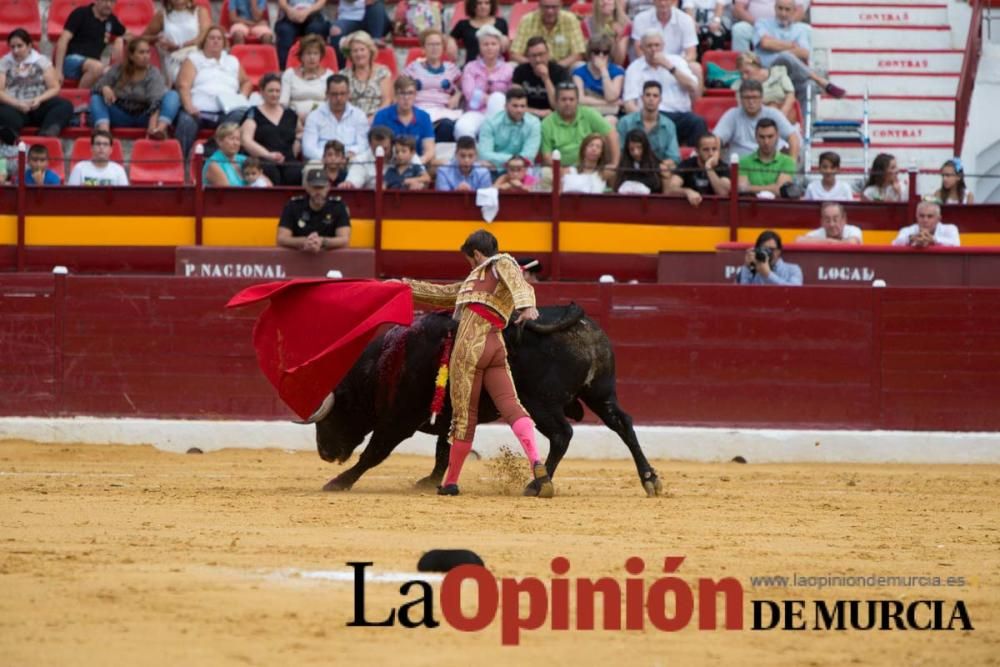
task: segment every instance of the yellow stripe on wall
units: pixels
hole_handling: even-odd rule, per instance
[[[501,250],[516,252],[551,252],[551,222],[517,222],[513,221],[497,222],[488,225],[483,221],[406,220],[386,219],[383,223],[382,250],[431,251],[457,251],[470,233],[486,227],[497,237]]]
[[[275,245],[278,218],[272,216],[264,218],[250,217],[207,217],[203,219],[203,244],[207,246],[218,246],[269,247]],[[374,247],[374,220],[351,219],[351,248],[365,248],[369,249]]]
[[[55,216],[34,215],[25,217],[25,244],[30,245],[67,246],[159,246],[192,245],[195,240],[195,222],[193,217],[178,216]]]
[[[565,252],[643,254],[657,253],[663,251],[702,252],[715,250],[716,245],[729,241],[729,230],[725,227],[691,227],[667,225],[644,225],[604,223],[562,222],[560,226],[560,249]]]
[[[17,216],[4,215],[0,217],[0,245],[17,245]]]

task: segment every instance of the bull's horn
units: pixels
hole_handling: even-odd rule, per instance
[[[331,393],[326,396],[321,404],[314,413],[311,414],[306,420],[295,422],[301,424],[312,424],[322,420],[328,415],[334,404],[335,398],[334,393]]]

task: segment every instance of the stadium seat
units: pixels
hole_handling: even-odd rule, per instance
[[[724,70],[733,71],[737,70],[736,60],[740,54],[736,51],[718,50],[710,50],[703,53],[702,58],[702,63],[707,69],[708,63],[714,63]]]
[[[74,112],[74,116],[79,115],[79,127],[86,127],[91,95],[91,89],[67,88],[63,87],[59,93],[59,97],[69,100],[73,104]]]
[[[692,112],[704,118],[709,131],[713,130],[721,117],[728,109],[736,106],[737,102],[735,96],[729,97],[702,97],[694,102],[692,108]]]
[[[174,139],[159,141],[144,139],[134,141],[128,173],[130,183],[137,185],[184,185],[184,169],[183,156],[179,142]]]
[[[515,38],[518,25],[525,15],[538,9],[537,2],[521,2],[513,5],[508,21],[510,37],[512,41]]]
[[[576,2],[569,7],[569,11],[577,15],[582,18],[588,17],[593,14],[593,7],[592,3],[586,2]]]
[[[464,2],[458,2],[453,5],[454,9],[449,25],[448,32],[449,34],[459,21],[468,17],[465,11]]]
[[[393,47],[398,48],[407,48],[419,46],[419,36],[409,36],[392,34],[391,39]],[[392,22],[398,24],[405,24],[406,16],[407,3],[401,2],[397,4],[392,16]]]
[[[375,60],[376,63],[382,64],[389,68],[394,80],[398,75],[398,63],[394,49],[390,47],[384,47],[378,50]]]
[[[0,0],[0,35],[5,41],[10,32],[18,28],[22,28],[26,30],[35,42],[41,39],[42,31],[41,17],[37,0]]]
[[[49,6],[46,22],[46,31],[49,41],[55,43],[61,33],[69,14],[78,7],[90,5],[90,0],[53,0]]]
[[[276,50],[274,45],[254,44],[233,45],[231,52],[241,63],[247,76],[256,88],[262,76],[269,73],[281,74]]]
[[[333,47],[327,46],[321,61],[322,65],[334,72],[338,72],[339,66]],[[288,54],[287,67],[292,68],[300,66],[301,62],[299,58],[300,42],[296,41],[292,46]]]
[[[90,141],[90,137],[79,137],[74,142],[70,162],[70,171],[79,162],[90,159],[92,155]],[[116,138],[113,141],[110,160],[118,163],[124,165],[124,154],[122,145],[120,140]]]
[[[228,34],[232,24],[229,15],[229,0],[223,0],[220,11],[218,23],[225,31]],[[246,36],[246,43],[254,44],[259,42],[259,37],[248,33]],[[209,0],[198,0],[197,4],[202,5],[211,10]],[[267,18],[269,13],[265,4],[264,17]]]
[[[139,35],[143,33],[155,14],[155,9],[152,0],[117,0],[113,11],[130,34]]]
[[[66,177],[65,155],[63,151],[61,139],[54,137],[26,136],[22,135],[21,139],[27,146],[38,145],[44,145],[48,149],[49,155],[49,168],[60,176],[61,180],[65,183]]]

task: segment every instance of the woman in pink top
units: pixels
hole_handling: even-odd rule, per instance
[[[440,142],[454,142],[453,132],[454,124],[462,114],[460,106],[462,96],[460,87],[461,71],[455,64],[444,60],[445,46],[445,38],[442,32],[436,29],[428,29],[421,34],[420,38],[425,57],[416,59],[407,66],[404,72],[418,83],[415,105],[429,114],[435,130],[435,141]]]
[[[505,93],[511,86],[514,65],[503,60],[501,56],[501,43],[502,35],[493,25],[485,25],[476,32],[480,53],[479,57],[474,61],[465,65],[461,81],[463,95],[467,101],[467,110],[456,123],[454,131],[455,137],[467,136],[476,137],[480,127],[487,117],[503,110],[505,105]]]

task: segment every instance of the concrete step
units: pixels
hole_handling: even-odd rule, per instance
[[[935,75],[913,74],[880,74],[831,70],[828,75],[832,81],[846,90],[849,95],[863,95],[867,86],[871,95],[904,95],[916,97],[943,97],[956,95],[959,78],[958,74],[939,74]]]
[[[953,98],[928,99],[919,99],[908,97],[882,97],[876,96],[869,99],[869,119],[874,120],[909,120],[954,121],[955,113],[955,102]],[[862,100],[860,96],[848,96],[841,99],[823,97],[819,99],[816,115],[818,119],[837,119],[862,120]]]
[[[871,143],[868,153],[869,162],[880,153],[888,153],[894,156],[901,172],[913,165],[921,169],[936,170],[947,160],[955,156],[951,142],[941,144],[891,143]],[[811,160],[815,163],[820,152],[831,150],[840,154],[842,166],[846,168],[864,167],[864,151],[861,143],[845,143],[837,142],[827,143],[813,142],[811,152]]]
[[[854,25],[860,27],[875,25],[902,26],[939,26],[948,24],[947,4],[912,6],[891,3],[846,5],[818,2],[811,4],[810,15],[812,24]]]
[[[885,72],[916,73],[960,73],[963,62],[963,52],[959,50],[904,50],[896,51],[876,49],[835,49],[829,54],[827,66],[831,70],[880,73]]]
[[[856,26],[843,26],[827,24],[813,24],[813,32],[812,45],[814,49],[822,48],[831,49],[871,48],[876,45],[880,48],[889,50],[900,49],[952,49],[951,32],[947,26],[935,27],[890,27],[868,26],[861,30]]]
[[[869,133],[872,143],[897,142],[906,142],[911,141],[919,143],[940,144],[951,144],[954,140],[954,123],[947,121],[932,122],[912,121],[908,122],[894,121],[869,121]]]

